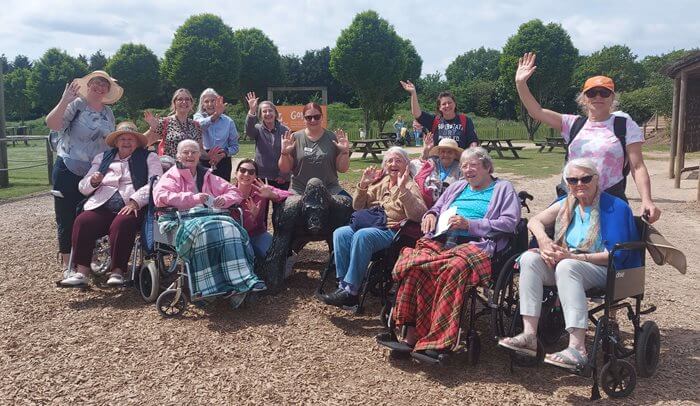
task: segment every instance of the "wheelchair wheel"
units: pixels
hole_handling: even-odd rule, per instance
[[[512,337],[522,331],[522,319],[517,311],[519,303],[519,273],[516,267],[516,260],[520,254],[515,254],[507,260],[499,273],[498,279],[494,288],[493,301],[493,307],[491,310],[491,325],[494,335],[498,337]]]
[[[185,311],[187,303],[183,293],[181,291],[178,298],[178,291],[174,289],[168,289],[160,294],[156,302],[156,306],[159,312],[163,317],[168,318],[179,316]]]
[[[641,377],[650,377],[654,375],[658,366],[660,351],[660,335],[658,327],[654,321],[646,321],[641,327],[638,338],[636,343],[635,354],[637,370]]]
[[[467,338],[468,342],[468,349],[467,353],[468,357],[468,363],[473,366],[478,364],[481,348],[481,344],[479,334],[475,330],[471,330],[469,333]]]
[[[616,360],[615,362],[611,361],[607,362],[600,371],[600,385],[608,396],[612,398],[621,398],[630,395],[633,391],[636,385],[636,374],[634,366],[625,360]]]
[[[151,303],[157,300],[160,289],[160,275],[157,267],[154,261],[146,261],[140,268],[138,279],[138,286],[142,299],[147,303]]]
[[[100,276],[104,275],[109,269],[111,264],[111,260],[109,250],[109,241],[107,235],[98,239],[96,243],[95,248],[93,251],[93,257],[90,266],[93,273]]]

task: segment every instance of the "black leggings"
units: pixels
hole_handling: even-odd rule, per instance
[[[61,254],[69,254],[71,250],[71,242],[72,232],[78,206],[85,198],[80,192],[78,188],[78,184],[82,178],[69,170],[66,166],[62,157],[58,157],[55,162],[52,177],[53,189],[62,193],[63,197],[54,196],[54,204],[59,250]]]

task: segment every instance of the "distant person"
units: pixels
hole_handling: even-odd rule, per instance
[[[200,146],[200,150],[203,150],[202,139],[202,131],[198,123],[188,117],[193,110],[194,102],[191,93],[186,88],[180,88],[174,92],[171,101],[171,110],[168,116],[163,118],[154,115],[149,111],[144,111],[144,119],[150,126],[145,134],[149,140],[149,145],[159,141],[158,155],[166,155],[175,158],[177,153],[177,146],[182,140],[189,139],[195,140]],[[203,152],[203,156],[208,157]]]
[[[444,138],[450,138],[456,141],[461,149],[466,149],[479,144],[473,122],[464,114],[456,112],[456,102],[452,93],[446,91],[439,94],[436,103],[436,115],[421,110],[417,95],[415,86],[410,81],[400,82],[402,87],[411,94],[411,112],[415,119],[425,128],[434,135],[434,142],[438,143]],[[424,159],[429,158],[425,154],[421,157]]]
[[[281,173],[278,164],[280,158],[282,138],[290,129],[279,121],[279,114],[275,105],[270,101],[258,102],[258,98],[254,92],[248,92],[246,98],[249,109],[246,118],[246,135],[255,142],[255,161],[259,169],[258,176],[266,183],[278,189],[288,190],[290,185],[290,177],[288,173]]]
[[[519,61],[515,77],[516,88],[523,104],[531,117],[548,125],[561,133],[567,145],[567,159],[590,158],[596,163],[600,176],[599,183],[602,190],[626,201],[626,175],[631,173],[641,198],[641,212],[649,214],[650,223],[656,221],[660,216],[660,211],[652,201],[649,173],[643,160],[642,149],[644,138],[640,128],[627,114],[614,111],[617,106],[614,81],[606,76],[595,76],[586,80],[576,100],[584,116],[561,114],[541,107],[528,88],[527,81],[536,70],[534,53],[525,53]],[[568,187],[562,182],[560,194],[568,192]]]
[[[67,268],[70,257],[73,226],[76,216],[76,207],[84,198],[78,187],[80,181],[87,173],[95,156],[107,150],[106,137],[115,130],[115,116],[108,104],[116,103],[122,96],[123,90],[107,72],[97,70],[66,85],[65,89],[58,103],[46,118],[47,125],[51,130],[59,132],[57,148],[57,157],[53,167],[52,178],[55,215],[62,268]],[[66,269],[65,276],[70,276],[71,270]]]
[[[395,130],[396,140],[398,142],[405,142],[403,135],[404,135],[405,129],[405,123],[403,117],[404,116],[399,115],[397,119],[394,123],[393,126]]]
[[[239,135],[234,121],[224,113],[226,105],[222,97],[213,88],[206,88],[200,96],[198,109],[194,116],[194,121],[198,123],[202,131],[202,143],[209,156],[207,160],[202,161],[202,165],[206,167],[212,167],[214,174],[230,182],[232,168],[231,157],[239,152]]]
[[[424,132],[424,128],[418,121],[414,119],[412,124],[413,130],[414,144],[417,148],[423,145]]]

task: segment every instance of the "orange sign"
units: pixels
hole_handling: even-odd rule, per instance
[[[305,124],[303,114],[303,105],[294,105],[292,106],[276,106],[280,115],[279,120],[293,131],[297,131],[301,129],[305,128]],[[325,105],[321,105],[322,113],[322,124],[325,129],[327,126],[327,109]]]

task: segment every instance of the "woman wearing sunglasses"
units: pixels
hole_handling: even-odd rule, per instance
[[[585,121],[577,115],[561,114],[541,107],[528,88],[527,81],[536,70],[534,53],[526,53],[519,61],[515,77],[516,89],[523,104],[531,117],[548,125],[561,133],[567,145],[569,159],[588,157],[596,163],[600,174],[599,183],[602,189],[626,201],[625,191],[627,171],[631,173],[641,198],[641,213],[648,213],[651,223],[660,217],[660,212],[652,200],[649,174],[643,160],[642,145],[644,138],[640,128],[627,114],[619,112],[613,113],[617,105],[614,82],[610,78],[603,76],[595,76],[586,80],[576,100],[585,117]],[[621,130],[625,134],[619,138],[616,134],[615,127],[616,116],[626,118]],[[620,141],[625,140],[625,146]]]
[[[283,202],[291,193],[268,185],[257,178],[258,164],[251,159],[247,158],[240,161],[235,173],[236,187],[242,199],[243,220],[242,224],[248,233],[254,254],[256,258],[265,258],[267,252],[272,243],[272,236],[267,230],[267,214],[266,209],[271,201],[275,203]]]
[[[616,243],[638,240],[638,235],[631,209],[624,201],[605,192],[601,193],[600,178],[596,163],[587,158],[576,158],[566,164],[563,177],[571,193],[528,221],[528,227],[536,239],[540,249],[525,252],[520,259],[519,291],[520,295],[520,312],[523,318],[524,332],[516,336],[499,340],[500,346],[533,356],[537,350],[537,328],[542,305],[543,287],[556,285],[563,312],[566,329],[570,335],[568,348],[560,352],[546,355],[545,362],[566,368],[573,368],[587,362],[585,336],[588,320],[588,311],[585,290],[605,287],[609,253]],[[613,261],[617,270],[641,266],[641,259],[637,251],[617,252]],[[554,226],[554,239],[549,237],[544,229]]]
[[[303,195],[308,181],[313,178],[319,178],[331,195],[341,194],[349,196],[341,187],[338,181],[338,172],[345,173],[349,168],[349,143],[346,135],[343,130],[337,130],[336,134],[322,127],[322,111],[319,105],[313,102],[304,105],[303,112],[306,128],[295,133],[288,131],[283,137],[281,147],[281,154],[278,164],[281,173],[292,173],[292,178],[290,191],[298,195]]]

